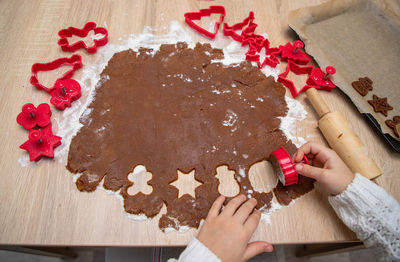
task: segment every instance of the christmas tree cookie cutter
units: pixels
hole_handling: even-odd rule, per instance
[[[226,14],[225,8],[222,6],[210,6],[209,8],[205,9],[200,9],[199,12],[189,12],[184,14],[186,24],[190,27],[195,30],[199,33],[213,40],[218,32],[220,24],[222,23],[224,18]],[[211,16],[211,14],[220,14],[220,18],[219,19],[215,24],[214,28],[214,32],[211,32],[203,28],[196,24],[193,20],[200,20],[202,17],[207,16]]]

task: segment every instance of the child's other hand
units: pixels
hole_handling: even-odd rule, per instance
[[[328,193],[335,195],[342,193],[352,181],[354,177],[354,175],[336,153],[336,152],[328,148],[314,142],[309,142],[299,148],[294,157],[294,161],[296,162],[296,171],[302,175],[315,179],[326,189]],[[305,154],[310,161],[310,165],[300,163]]]
[[[259,223],[261,215],[259,211],[254,209],[258,201],[252,198],[246,201],[245,195],[239,195],[233,199],[226,205],[221,213],[219,213],[225,200],[225,196],[220,196],[215,200],[201,229],[197,237],[199,241],[203,243],[207,247],[222,261],[236,262],[246,261],[254,256],[264,252],[272,252],[273,248],[271,244],[263,241],[259,241],[248,243]]]

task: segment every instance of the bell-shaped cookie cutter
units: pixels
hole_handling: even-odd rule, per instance
[[[75,54],[70,57],[59,58],[51,62],[47,63],[37,63],[33,64],[31,69],[32,75],[30,79],[30,83],[35,86],[39,90],[43,90],[49,93],[53,91],[55,87],[47,87],[40,83],[36,74],[40,71],[49,71],[54,70],[66,64],[69,64],[73,67],[68,71],[66,72],[59,78],[56,80],[71,78],[76,70],[82,67],[82,56]]]

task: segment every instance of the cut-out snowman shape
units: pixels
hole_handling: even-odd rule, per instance
[[[234,177],[235,172],[233,170],[229,170],[227,165],[225,165],[217,167],[216,172],[217,170],[216,178],[218,178],[219,182],[218,190],[220,194],[221,194],[228,197],[232,197],[238,195],[240,191],[239,185]]]

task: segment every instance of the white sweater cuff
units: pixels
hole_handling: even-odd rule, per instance
[[[177,261],[180,262],[221,262],[221,260],[210,250],[195,237],[193,237],[186,248],[181,254],[178,260]],[[169,259],[168,262],[176,261],[176,260]]]
[[[372,247],[376,248],[379,257],[389,257],[395,260],[400,259],[400,206],[398,202],[381,187],[359,174],[356,174],[354,179],[342,193],[338,195],[329,197],[329,201],[337,214],[350,229],[356,233],[358,238],[363,241],[366,247]]]

